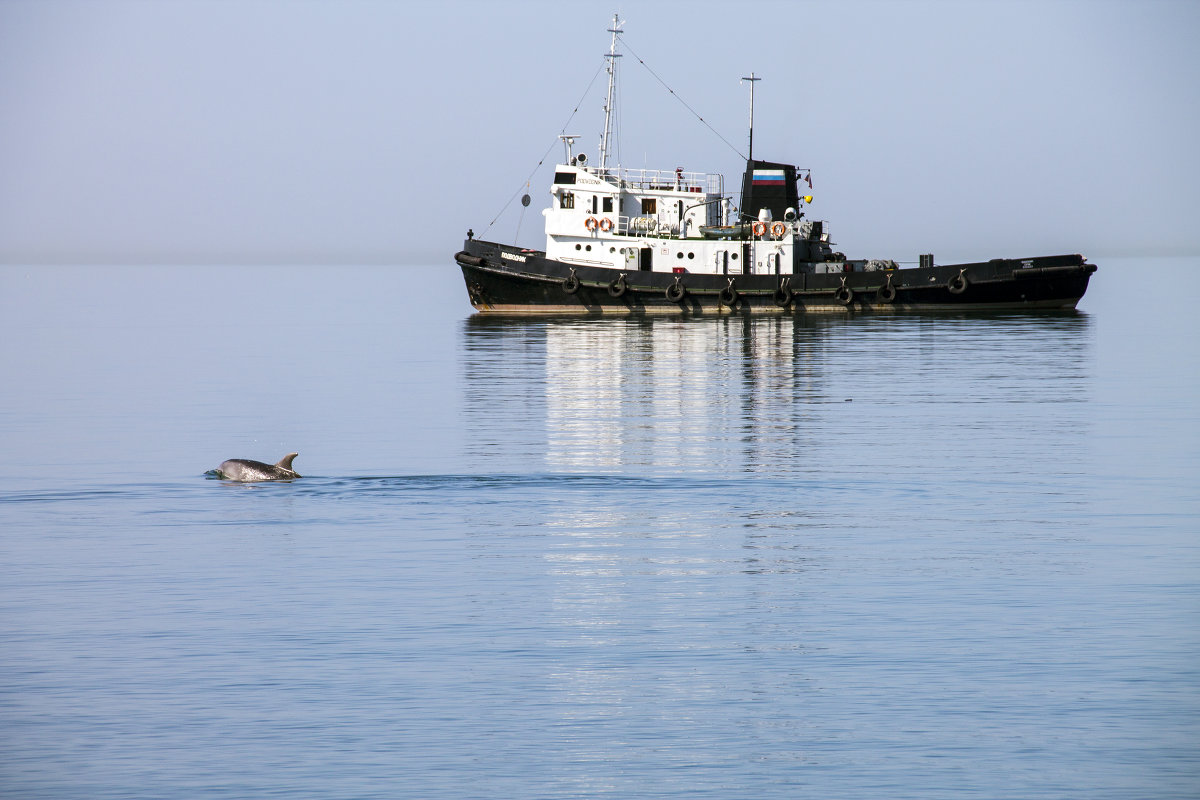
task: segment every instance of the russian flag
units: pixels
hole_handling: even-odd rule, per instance
[[[754,169],[752,177],[752,185],[759,186],[783,186],[785,182],[785,174],[783,170],[779,169]]]

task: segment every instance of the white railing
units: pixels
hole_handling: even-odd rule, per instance
[[[719,174],[673,170],[627,169],[617,169],[595,170],[597,176],[618,184],[621,188],[643,191],[677,191],[718,195],[723,194],[723,176]]]

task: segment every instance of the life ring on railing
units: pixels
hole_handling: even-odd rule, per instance
[[[771,227],[771,232],[774,237],[781,238],[786,232],[786,225],[782,222],[774,222]]]
[[[760,237],[764,235],[766,231],[766,226],[764,222],[760,221],[755,221],[752,226],[752,232],[754,237]]]
[[[585,221],[585,228],[590,232],[594,232],[598,229],[599,225],[599,221],[594,217],[589,216]]]
[[[611,231],[614,227],[613,221],[609,218],[604,218],[599,221],[599,230],[603,232]]]

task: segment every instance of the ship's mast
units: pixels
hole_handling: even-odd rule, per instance
[[[750,82],[750,108],[749,131],[749,160],[753,160],[753,132],[754,110],[754,84],[761,79],[752,72],[750,77],[742,77],[741,80]]]
[[[608,87],[606,100],[604,108],[605,114],[605,121],[599,156],[599,171],[605,171],[610,147],[610,139],[612,131],[612,117],[615,89],[616,58],[622,57],[616,52],[617,38],[621,24],[617,14],[613,15],[613,27],[608,29],[612,36],[609,53],[604,56],[608,61]]]

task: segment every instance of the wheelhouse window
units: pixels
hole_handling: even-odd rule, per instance
[[[644,198],[641,202],[641,213],[644,215],[652,215],[657,213],[657,202],[655,198]]]
[[[565,192],[561,195],[560,202],[560,209],[574,209],[574,192]]]
[[[602,209],[604,213],[611,213],[613,210],[613,198],[609,197],[604,197],[602,200]]]

